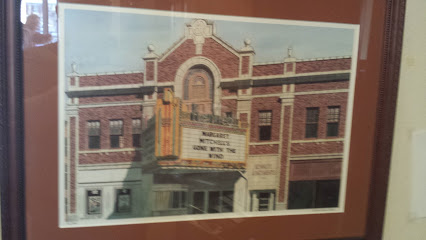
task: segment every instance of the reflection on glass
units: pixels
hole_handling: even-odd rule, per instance
[[[209,202],[208,213],[219,213],[220,211],[220,203],[219,199],[220,197],[220,193],[217,191],[212,191],[210,192],[209,193]]]
[[[193,197],[193,207],[192,205],[193,214],[200,214],[204,213],[204,192],[194,192]]]
[[[232,212],[233,210],[233,191],[223,191],[222,204],[222,212]]]
[[[289,197],[289,209],[317,208],[322,208],[337,207],[338,205],[339,196],[340,180],[319,180],[315,181],[313,180],[311,181],[294,181],[290,182]]]
[[[24,49],[43,45],[54,42],[57,42],[57,13],[56,8],[57,4],[57,0],[22,0],[21,5],[21,21],[23,25],[22,27],[23,47]]]

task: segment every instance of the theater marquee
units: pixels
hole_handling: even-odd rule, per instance
[[[245,162],[246,154],[246,136],[244,132],[240,134],[221,132],[211,132],[208,127],[205,130],[201,129],[188,128],[184,127],[182,130],[182,158],[187,159],[195,159],[228,161]]]
[[[195,112],[189,112],[181,99],[175,96],[174,92],[169,88],[165,88],[163,98],[156,101],[156,113],[154,117],[148,121],[150,124],[142,134],[146,140],[144,146],[145,151],[142,157],[146,162],[150,162],[150,169],[167,165],[177,167],[194,166],[202,168],[227,168],[244,169],[246,163],[248,152],[248,141],[247,137],[248,131],[248,127],[243,127],[239,120],[227,117],[223,117]],[[155,142],[151,141],[152,137],[152,129],[155,129]],[[149,150],[155,149],[154,153]]]

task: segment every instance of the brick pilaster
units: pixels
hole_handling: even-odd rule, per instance
[[[288,181],[289,169],[289,162],[291,142],[292,128],[292,123],[294,104],[294,84],[289,85],[283,85],[283,93],[280,98],[281,100],[281,113],[280,134],[281,142],[279,155],[280,159],[280,172],[278,181],[278,188],[277,209],[283,209],[287,208]]]

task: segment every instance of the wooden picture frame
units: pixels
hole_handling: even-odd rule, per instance
[[[284,225],[289,238],[295,239],[306,238],[324,238],[363,237],[367,239],[380,239],[383,222],[387,180],[392,139],[396,94],[398,83],[405,1],[377,1],[369,5],[353,1],[345,4],[330,0],[323,7],[314,2],[311,8],[302,9],[303,3],[284,3],[272,2],[267,5],[254,3],[248,5],[242,1],[230,3],[198,4],[194,2],[158,3],[140,3],[134,2],[118,3],[106,1],[90,1],[91,4],[110,5],[119,5],[123,7],[137,7],[162,10],[172,9],[180,11],[245,16],[352,23],[361,23],[360,42],[364,44],[359,51],[358,69],[363,69],[357,77],[375,81],[375,85],[370,88],[364,83],[358,82],[356,90],[354,116],[363,115],[361,106],[366,106],[368,101],[377,101],[376,105],[370,106],[364,122],[354,117],[354,126],[375,127],[369,133],[367,143],[359,150],[355,144],[351,151],[367,151],[366,156],[372,164],[371,169],[366,163],[354,166],[362,167],[359,177],[349,176],[348,187],[353,190],[357,180],[362,187],[353,193],[347,195],[348,207],[347,212],[340,216],[325,216],[319,215],[254,218],[249,220],[212,220],[188,222],[176,222],[75,229],[62,229],[57,227],[57,205],[56,182],[51,182],[57,175],[51,171],[57,169],[49,164],[42,168],[33,164],[44,159],[51,164],[57,155],[55,148],[49,151],[39,143],[42,138],[48,146],[56,143],[55,134],[47,132],[48,138],[37,131],[36,125],[46,130],[46,124],[56,124],[56,111],[45,111],[56,104],[40,106],[55,97],[56,82],[49,81],[34,83],[22,78],[23,71],[20,44],[21,36],[17,3],[2,3],[1,11],[8,7],[9,11],[3,15],[8,25],[2,25],[10,36],[6,39],[2,36],[1,48],[5,49],[8,42],[9,55],[0,59],[6,63],[2,69],[2,77],[7,77],[8,81],[2,81],[2,91],[8,98],[2,98],[2,104],[8,104],[7,109],[2,116],[2,125],[11,124],[7,134],[2,135],[2,145],[8,145],[2,153],[2,159],[5,163],[2,170],[2,225],[4,238],[17,239],[43,239],[49,236],[65,239],[85,236],[85,234],[96,234],[100,238],[113,239],[115,231],[120,231],[120,237],[126,239],[136,235],[145,235],[147,239],[170,238],[214,238],[219,236],[225,239],[269,238],[273,239],[280,235]],[[45,52],[33,52],[34,56],[40,56],[39,69],[57,64],[42,58],[48,54],[56,54],[53,46]],[[39,118],[33,122],[28,120],[37,116],[37,112],[45,112],[44,118],[47,122],[41,123]],[[55,80],[56,69],[43,73],[46,78]],[[353,134],[352,144],[363,141],[361,134]],[[50,172],[52,176],[42,176],[45,169]],[[34,220],[45,216],[45,221]],[[362,208],[361,212],[355,209],[356,205]],[[47,205],[55,207],[45,211]],[[26,67],[34,68],[27,62]],[[47,199],[40,197],[46,193]],[[46,189],[54,190],[50,194]],[[330,222],[339,227],[330,226]],[[6,189],[14,190],[6,193]]]

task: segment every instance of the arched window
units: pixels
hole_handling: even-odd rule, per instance
[[[213,79],[212,74],[209,69],[203,66],[195,66],[189,70],[185,76],[184,81],[184,94],[183,99],[186,106],[193,111],[196,111],[203,114],[213,114]]]
[[[200,76],[196,76],[196,77],[190,80],[190,88],[189,94],[191,95],[191,99],[204,99],[207,97],[208,99],[208,87],[204,78]]]

